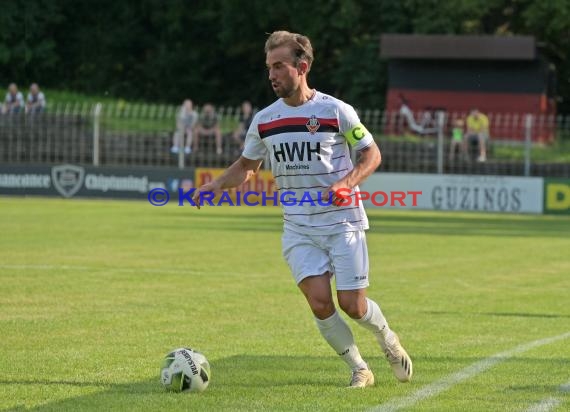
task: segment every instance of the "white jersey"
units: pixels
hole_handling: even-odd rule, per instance
[[[323,195],[329,187],[348,174],[353,168],[348,143],[356,150],[361,150],[374,143],[373,138],[361,123],[353,107],[331,96],[317,92],[310,100],[297,107],[288,106],[281,98],[256,114],[247,133],[243,154],[245,158],[256,160],[265,159],[269,153],[272,172],[279,190],[280,199],[285,199],[287,205],[282,202],[285,229],[307,234],[330,234],[368,229],[368,220],[361,201],[356,207],[353,193],[351,206],[335,206],[324,200]],[[353,191],[360,190],[356,186]]]

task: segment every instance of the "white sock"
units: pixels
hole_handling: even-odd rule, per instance
[[[369,368],[362,358],[356,345],[351,331],[347,324],[339,315],[336,310],[335,313],[328,318],[323,320],[315,318],[318,329],[322,335],[329,344],[336,352],[348,365],[352,370],[365,369]]]
[[[355,320],[365,328],[371,331],[381,346],[384,347],[386,340],[391,340],[392,332],[378,304],[370,299],[366,298],[367,302],[367,313],[360,319]]]

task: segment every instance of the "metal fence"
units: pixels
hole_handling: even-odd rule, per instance
[[[95,104],[79,103],[51,105],[46,112],[32,115],[23,113],[0,115],[0,162],[44,164],[69,163],[91,165],[125,166],[226,167],[240,155],[239,146],[231,137],[240,116],[240,107],[217,107],[223,135],[223,153],[217,154],[213,140],[201,139],[201,147],[189,155],[171,153],[178,107],[165,105],[136,105],[118,102],[113,104]],[[466,138],[467,144],[452,147],[451,133],[455,120],[465,118],[466,113],[407,113],[376,110],[360,110],[359,114],[364,125],[372,131],[383,153],[383,162],[380,170],[394,172],[517,175],[570,177],[570,116],[546,116],[527,114],[488,114],[490,125],[490,136],[486,162],[478,161],[477,139]]]

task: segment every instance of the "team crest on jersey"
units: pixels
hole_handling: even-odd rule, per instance
[[[311,134],[315,134],[318,130],[320,126],[320,124],[318,120],[315,115],[312,115],[306,124],[307,129],[308,129]]]

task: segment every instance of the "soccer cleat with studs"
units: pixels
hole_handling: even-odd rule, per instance
[[[385,342],[382,348],[391,367],[396,378],[401,382],[408,382],[411,380],[413,373],[413,368],[411,359],[400,343],[398,336],[392,332],[392,335],[389,340]]]
[[[374,384],[374,376],[371,370],[367,369],[360,369],[352,372],[351,380],[348,388],[363,388],[375,385]]]

